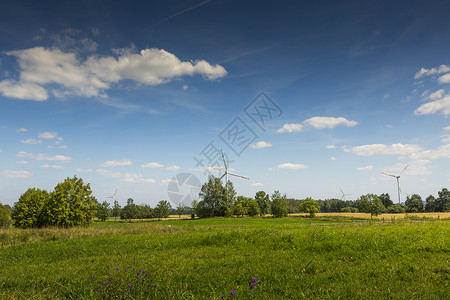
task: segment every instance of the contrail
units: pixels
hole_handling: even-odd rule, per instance
[[[211,0],[207,0],[203,2],[202,2],[191,7],[176,13],[167,17],[156,23],[151,25],[148,27],[142,30],[143,31],[151,28],[156,26],[173,18],[189,11],[197,8],[206,4],[207,3],[213,1]]]

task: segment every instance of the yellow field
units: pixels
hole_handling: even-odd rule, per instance
[[[445,219],[450,218],[450,212],[437,212],[435,213],[411,213],[405,214],[407,213],[395,214],[383,214],[378,216],[374,216],[373,218],[382,219],[384,218],[388,220],[395,218],[396,219],[404,219],[406,215],[413,216],[417,216],[421,218],[423,217],[430,218],[436,218]],[[316,216],[341,216],[359,218],[371,218],[370,214],[364,213],[345,213],[317,213]],[[305,213],[298,213],[296,214],[288,214],[291,216],[306,216],[310,214]]]

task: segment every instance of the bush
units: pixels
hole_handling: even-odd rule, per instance
[[[11,223],[11,212],[8,208],[7,206],[3,205],[0,202],[0,228],[9,228]]]
[[[12,213],[12,219],[14,222],[14,226],[18,228],[35,228],[40,227],[44,225],[44,221],[42,219],[42,209],[44,205],[49,199],[50,195],[47,191],[34,188],[29,188],[25,193],[21,195],[18,201],[14,205]]]

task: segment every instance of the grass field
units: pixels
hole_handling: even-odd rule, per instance
[[[281,219],[265,218],[235,218],[188,220],[170,220],[159,222],[98,222],[87,228],[24,230],[10,229],[0,231],[0,299],[223,299],[374,299],[450,299],[450,221],[445,219],[396,218],[395,222],[374,221],[327,215],[319,218],[290,217]]]

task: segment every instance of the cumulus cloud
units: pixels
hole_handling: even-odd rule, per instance
[[[359,171],[365,171],[372,170],[373,168],[373,166],[371,165],[367,165],[369,166],[359,167],[356,169]]]
[[[142,174],[137,174],[125,173],[123,177],[120,181],[124,182],[135,183],[155,183],[155,180],[153,179],[148,179],[144,178]]]
[[[40,166],[41,168],[52,169],[62,169],[65,167],[58,165],[51,165],[45,164]]]
[[[31,139],[27,139],[25,140],[21,140],[21,143],[28,144],[41,144],[42,142],[41,140]]]
[[[180,167],[176,165],[169,166],[165,166],[162,164],[155,162],[149,162],[151,163],[147,163],[140,166],[143,168],[154,168],[167,170],[171,171],[178,170]]]
[[[83,62],[74,52],[65,52],[57,48],[36,47],[28,49],[6,52],[7,55],[16,57],[21,69],[19,81],[7,79],[0,83],[0,93],[7,97],[39,101],[48,100],[50,85],[54,86],[51,91],[56,97],[63,97],[67,95],[75,95],[87,97],[107,97],[105,91],[110,88],[112,84],[124,80],[132,80],[138,83],[150,85],[156,85],[166,83],[178,77],[200,75],[209,80],[221,78],[227,75],[225,68],[219,65],[212,65],[204,60],[182,61],[173,54],[162,49],[151,48],[140,51],[140,53],[120,52],[117,57],[110,56],[102,57],[93,55]],[[94,51],[96,46],[87,40],[84,46]]]
[[[418,152],[418,151],[423,150],[421,146],[413,144],[402,144],[398,143],[398,144],[387,145],[383,144],[379,144],[363,145],[350,148],[343,147],[344,152],[350,152],[362,156],[385,155],[406,155]]]
[[[334,145],[327,145],[326,148],[329,149],[335,149],[338,147]]]
[[[291,123],[289,124],[283,124],[285,125],[281,128],[277,130],[277,132],[281,133],[290,132],[288,133],[294,132],[298,132],[302,130],[303,126],[301,124]]]
[[[444,65],[440,65],[442,66],[431,68],[432,69],[422,68],[415,74],[414,78],[417,79],[422,78],[420,77],[427,76],[436,75],[438,74],[450,72],[450,66]]]
[[[26,132],[29,130],[25,128],[20,128],[15,131],[20,132]]]
[[[306,126],[312,127],[316,129],[333,128],[339,125],[343,125],[348,127],[352,127],[358,125],[358,122],[341,117],[322,117],[316,116],[318,117],[313,117],[303,121],[302,123],[294,123],[286,124],[281,128],[276,131],[280,133],[290,132],[288,133],[294,132],[298,132],[302,130]]]
[[[58,134],[55,132],[41,132],[43,133],[39,133],[39,138],[48,139],[54,139],[58,137]]]
[[[16,161],[16,164],[27,164],[30,162],[26,161]]]
[[[446,74],[441,76],[438,78],[439,83],[443,84],[448,83],[450,83],[450,74]]]
[[[109,178],[118,178],[122,177],[122,173],[121,172],[117,172],[105,169],[98,169],[94,171],[99,175]]]
[[[26,178],[32,176],[32,173],[28,171],[21,171],[3,170],[5,171],[0,171],[0,176],[12,178]]]
[[[264,141],[261,141],[255,144],[251,144],[250,147],[250,148],[257,149],[263,148],[272,147],[272,144]]]
[[[336,159],[336,157],[330,157],[330,161],[331,160],[335,161]]]
[[[260,187],[264,186],[263,185],[263,183],[258,182],[256,183],[252,183],[251,186]]]
[[[278,164],[278,169],[291,169],[291,170],[306,169],[307,167],[307,166],[303,164],[284,163],[279,165]]]
[[[24,157],[36,160],[58,161],[67,162],[71,161],[74,159],[72,157],[61,155],[50,156],[46,154],[39,153],[39,154],[28,153],[23,151],[19,151],[21,152],[18,152],[17,157]]]
[[[350,120],[345,119],[347,118],[339,117],[313,117],[309,119],[308,119],[303,122],[303,124],[311,126],[317,129],[329,128],[333,128],[339,125],[343,125],[349,127],[357,126],[358,122]]]
[[[417,115],[422,115],[439,113],[445,115],[450,115],[450,95],[448,95],[440,99],[423,104],[417,108],[414,112]]]
[[[116,160],[106,161],[101,164],[100,163],[100,167],[112,167],[123,166],[127,166],[132,165],[132,161],[128,159],[125,159],[121,160]]]
[[[426,160],[435,159],[446,158],[450,158],[450,144],[446,144],[446,145],[439,146],[436,150],[426,150],[410,154],[410,158],[416,160]]]
[[[429,95],[427,98],[431,100],[436,100],[441,99],[445,91],[444,89],[439,89],[439,90]]]

